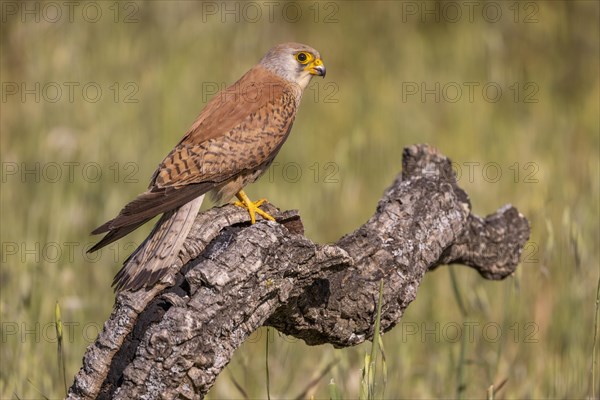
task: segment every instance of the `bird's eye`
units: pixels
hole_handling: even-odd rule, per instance
[[[307,53],[303,52],[300,52],[296,54],[296,58],[299,62],[303,64],[307,63],[309,59],[309,55]]]

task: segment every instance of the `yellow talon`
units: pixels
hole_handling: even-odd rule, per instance
[[[251,220],[251,224],[255,224],[256,220],[255,214],[258,214],[264,218],[268,220],[275,221],[275,218],[259,208],[263,203],[267,201],[266,199],[261,199],[253,203],[248,197],[242,189],[235,196],[240,200],[236,202],[235,201],[234,205],[247,209],[250,215]]]

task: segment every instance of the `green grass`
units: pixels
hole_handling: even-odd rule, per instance
[[[387,366],[385,352],[382,338],[380,325],[381,321],[381,313],[383,301],[383,294],[384,280],[382,279],[380,284],[376,315],[370,353],[365,353],[364,365],[361,378],[359,400],[372,400],[381,398],[385,398],[385,387],[387,383]],[[381,362],[378,361],[381,357]]]
[[[256,22],[204,14],[200,2],[155,2],[122,4],[115,24],[113,2],[98,2],[103,17],[95,24],[82,19],[80,5],[69,22],[66,8],[59,22],[35,21],[33,15],[11,15],[3,2],[0,30],[2,96],[0,118],[2,176],[0,240],[1,398],[60,398],[65,390],[57,364],[57,340],[53,316],[56,300],[61,304],[64,362],[68,385],[81,364],[82,356],[110,313],[114,298],[110,284],[120,264],[150,230],[149,225],[104,251],[97,259],[85,255],[86,246],[96,241],[88,232],[118,212],[121,206],[144,189],[158,163],[183,134],[207,100],[206,88],[235,81],[273,44],[294,39],[319,48],[327,67],[327,79],[315,81],[305,96],[292,133],[271,172],[247,190],[252,198],[266,197],[281,208],[299,208],[310,239],[329,243],[362,224],[373,212],[380,196],[401,168],[402,146],[425,142],[436,146],[456,163],[461,185],[469,193],[476,213],[485,215],[510,202],[530,219],[533,234],[517,273],[503,282],[487,282],[467,268],[453,267],[465,312],[461,314],[447,267],[427,275],[401,323],[384,336],[388,377],[385,395],[391,398],[456,397],[458,388],[464,398],[487,397],[489,387],[507,380],[493,398],[582,398],[592,394],[591,368],[599,265],[599,55],[598,3],[593,1],[500,3],[503,14],[497,23],[486,22],[478,7],[471,23],[466,9],[458,22],[411,15],[406,6],[434,7],[436,3],[404,2],[370,2],[318,3],[318,17],[312,3],[299,3],[303,13],[297,22],[287,22],[277,7],[270,23],[267,5],[262,6],[262,19]],[[340,394],[358,398],[361,370],[368,344],[338,351],[329,346],[308,347],[302,342],[275,334],[269,345],[270,397],[294,398],[334,360],[339,360],[305,397],[329,398],[331,378]],[[208,398],[242,398],[232,375],[250,398],[265,397],[265,330],[261,329],[237,351]],[[468,82],[499,84],[503,94],[498,102],[486,101],[479,89],[471,102],[466,93]],[[403,96],[403,87],[434,88],[437,81],[447,96]],[[40,102],[30,93],[21,100],[20,84],[32,89],[40,82]],[[451,89],[457,85],[466,92],[454,103]],[[102,89],[102,99],[92,102],[94,84]],[[76,82],[73,101],[68,100],[68,82]],[[52,103],[56,84],[63,89],[62,97]],[[19,86],[18,94],[8,95],[11,82]],[[131,10],[138,21],[122,22]],[[338,22],[322,22],[333,11]],[[523,22],[532,11],[537,22]],[[90,85],[87,101],[80,89]],[[37,166],[38,172],[20,174]]]

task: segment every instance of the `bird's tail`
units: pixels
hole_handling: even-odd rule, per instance
[[[117,292],[123,290],[137,290],[145,286],[152,286],[166,274],[175,261],[197,215],[204,198],[203,195],[177,208],[164,213],[154,227],[147,239],[131,254],[115,277],[112,284]]]

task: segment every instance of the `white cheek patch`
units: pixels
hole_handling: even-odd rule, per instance
[[[285,57],[280,60],[279,65],[275,66],[276,73],[283,78],[298,85],[302,89],[306,88],[310,81],[312,76],[308,70],[305,70],[308,64],[302,64],[297,61],[294,54],[291,54],[287,57]]]
[[[303,89],[305,89],[312,77],[312,75],[307,71],[302,71],[302,73],[297,80],[298,85]]]

